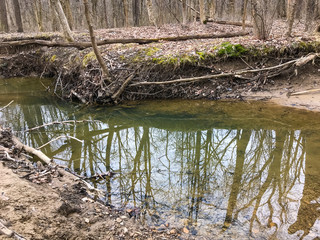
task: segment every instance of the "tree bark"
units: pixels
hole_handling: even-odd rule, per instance
[[[19,0],[13,0],[13,4],[14,8],[15,18],[18,29],[17,31],[19,32],[23,32],[23,26],[22,22],[21,13],[20,7]]]
[[[9,27],[8,23],[7,12],[6,1],[4,0],[0,0],[0,31],[9,32]]]
[[[296,8],[296,0],[288,0],[287,15],[287,23],[288,29],[286,33],[286,36],[289,37],[291,36],[293,24],[294,23]]]
[[[74,23],[72,13],[70,2],[70,0],[61,0],[61,3],[63,7],[64,11],[67,14],[65,14],[67,18],[68,23],[71,30],[75,29],[74,28]]]
[[[150,23],[157,27],[157,25],[154,13],[153,8],[152,0],[146,0],[147,8],[148,15]]]
[[[242,23],[242,30],[245,30],[246,26],[246,25],[245,21],[246,23],[247,13],[247,8],[248,0],[244,0],[243,6],[243,10]]]
[[[64,12],[61,4],[59,0],[50,0],[52,4],[53,7],[53,11],[56,11],[57,14],[62,28],[63,28],[63,32],[65,37],[67,41],[72,42],[74,42],[74,39],[69,25],[68,21]]]
[[[93,27],[91,21],[90,15],[89,6],[88,0],[84,0],[85,14],[88,26],[91,39],[92,46],[97,59],[102,70],[102,74],[103,80],[105,80],[109,82],[111,82],[110,76],[109,75],[109,71],[106,64],[105,63],[98,48],[95,37]],[[103,83],[102,81],[101,83]]]
[[[205,23],[206,18],[205,13],[205,7],[204,0],[199,0],[200,15],[200,19],[201,23]]]
[[[316,5],[316,1],[314,0],[307,0],[307,12],[305,20],[305,31],[308,31],[315,14]]]
[[[34,11],[34,12],[38,28],[39,31],[42,32],[44,31],[43,27],[42,14],[42,5],[41,0],[35,0],[34,3],[34,7],[33,5]]]
[[[182,0],[182,15],[183,21],[182,21],[184,25],[187,24],[188,20],[187,4],[187,0]]]
[[[125,19],[124,20],[124,26],[127,27],[129,26],[129,13],[128,4],[128,0],[122,0],[123,4],[123,11]]]

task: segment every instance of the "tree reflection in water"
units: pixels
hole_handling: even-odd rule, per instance
[[[14,130],[19,131],[56,120],[83,119],[99,118],[102,122],[90,122],[74,125],[57,125],[31,133],[17,132],[25,143],[37,147],[60,135],[65,134],[84,140],[84,144],[71,140],[60,140],[47,146],[42,150],[57,161],[67,165],[79,174],[89,176],[108,171],[117,172],[115,176],[99,182],[94,182],[95,186],[106,190],[106,202],[113,205],[139,208],[142,214],[142,220],[158,226],[167,223],[178,227],[187,226],[193,234],[217,236],[231,235],[261,237],[285,239],[290,238],[319,237],[320,226],[320,165],[319,130],[315,130],[310,126],[283,126],[279,124],[255,127],[254,123],[237,125],[238,120],[231,123],[226,119],[225,125],[219,121],[211,121],[209,116],[204,122],[193,117],[189,123],[182,115],[168,115],[141,116],[141,111],[118,109],[93,114],[85,111],[76,112],[75,109],[46,103],[42,104],[23,104],[18,101],[0,114],[1,120],[7,124],[11,123]],[[168,127],[171,121],[173,128]]]

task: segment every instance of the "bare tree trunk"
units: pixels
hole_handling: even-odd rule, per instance
[[[102,75],[103,79],[101,80],[107,80],[105,81],[111,82],[111,81],[108,68],[103,59],[97,45],[92,24],[90,15],[89,6],[88,0],[83,0],[85,9],[85,14],[88,26],[92,44],[93,49],[100,66],[102,70]],[[103,81],[100,83],[103,84]]]
[[[125,27],[128,27],[129,25],[129,13],[128,4],[128,0],[122,0],[123,4],[123,8],[124,6],[123,10],[125,19],[124,18],[125,22]]]
[[[246,26],[247,10],[247,8],[248,0],[244,0],[243,5],[243,9],[242,24],[242,29],[245,30]]]
[[[316,1],[314,0],[307,0],[307,9],[305,23],[305,31],[308,31],[313,19],[314,19],[315,12],[316,6]]]
[[[6,1],[4,0],[0,0],[0,31],[9,32],[9,27],[8,23],[7,12]]]
[[[182,0],[182,12],[183,24],[187,24],[188,20],[186,19],[188,19],[187,4],[187,0]]]
[[[38,28],[39,31],[42,32],[44,31],[43,27],[42,14],[42,5],[41,0],[35,0],[34,3],[33,9],[35,16]]]
[[[199,0],[200,15],[200,19],[201,23],[205,23],[206,19],[205,12],[205,7],[204,0]]]
[[[153,25],[157,27],[157,25],[154,13],[153,8],[152,0],[146,0],[147,8],[147,9],[149,20]]]
[[[132,2],[133,19],[134,26],[139,26],[140,24],[140,0],[136,0]]]
[[[61,4],[59,0],[50,0],[53,7],[53,11],[56,11],[57,14],[61,25],[62,26],[64,35],[67,41],[72,42],[74,42],[74,39],[69,25],[68,21],[64,12]]]
[[[70,0],[60,0],[62,5],[69,24],[70,29],[73,30],[74,28],[74,23],[72,13],[70,2]]]
[[[20,5],[18,0],[13,0],[13,4],[14,8],[15,18],[18,29],[18,32],[23,32],[23,27],[21,15]]]
[[[235,4],[234,0],[229,0],[228,8],[228,12],[230,16],[231,14],[231,19],[234,20],[235,12]]]
[[[293,24],[294,23],[296,7],[296,0],[288,0],[287,15],[287,21],[288,29],[286,33],[286,36],[289,37],[291,36]]]
[[[217,0],[210,0],[209,7],[209,15],[211,19],[214,19],[215,17],[215,13],[216,3],[215,1]]]

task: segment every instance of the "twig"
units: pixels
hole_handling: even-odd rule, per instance
[[[4,152],[6,155],[6,159],[12,161],[16,162],[16,160],[10,157],[10,156],[7,151],[4,151]]]
[[[67,120],[65,121],[56,121],[48,123],[32,128],[26,130],[23,132],[27,132],[35,130],[48,126],[60,124],[68,124],[72,123],[74,124],[78,123],[91,122],[96,122],[99,120]]]
[[[37,148],[38,150],[48,145],[49,144],[62,138],[73,139],[81,143],[85,142],[84,141],[74,137],[65,135],[66,136],[60,136],[56,138],[51,140],[48,142]]]
[[[0,109],[0,111],[2,111],[6,108],[15,101],[13,99],[11,102],[6,105],[6,106]]]

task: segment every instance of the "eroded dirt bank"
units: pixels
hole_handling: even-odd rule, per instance
[[[0,76],[9,77],[34,75],[44,77],[51,77],[55,80],[51,86],[44,86],[53,94],[70,101],[77,101],[86,104],[112,104],[127,101],[147,99],[210,99],[214,100],[225,99],[270,99],[284,105],[303,107],[312,110],[317,110],[317,92],[309,93],[289,98],[290,94],[306,90],[317,88],[319,77],[320,61],[318,56],[301,65],[297,65],[295,61],[310,54],[318,54],[320,46],[316,35],[303,32],[301,23],[296,24],[293,38],[287,38],[283,36],[286,26],[284,22],[277,22],[272,33],[273,38],[265,42],[254,39],[249,28],[249,35],[229,38],[187,40],[178,42],[162,41],[149,44],[113,44],[101,46],[100,49],[110,71],[110,77],[113,82],[109,83],[102,79],[100,68],[91,48],[82,49],[33,45],[9,47],[2,47],[0,51],[3,55],[0,59]],[[181,36],[193,34],[217,34],[240,31],[241,27],[212,23],[201,25],[196,23],[185,26],[173,25],[163,26],[159,28],[151,27],[120,29],[96,30],[97,39],[147,38]],[[35,34],[31,36],[0,36],[3,42],[16,41],[20,39],[45,39],[54,42],[62,41],[60,36],[55,33],[51,33],[46,36]],[[89,37],[87,33],[76,33],[76,41],[88,41]]]

